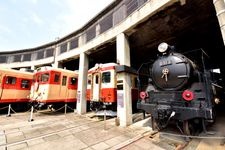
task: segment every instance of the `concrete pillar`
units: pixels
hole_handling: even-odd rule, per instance
[[[83,34],[79,36],[78,39],[78,47],[83,46],[86,42],[86,34]]]
[[[54,63],[53,67],[58,68],[63,68],[62,64],[56,59],[54,59]],[[59,48],[58,43],[55,48],[55,52],[54,56],[55,58],[59,55],[60,51],[60,46]]]
[[[86,113],[87,110],[86,109],[87,102],[86,101],[86,97],[87,81],[88,65],[88,58],[87,54],[83,53],[80,54],[79,65],[79,70],[78,83],[77,100],[77,112],[78,114],[82,114]]]
[[[119,33],[121,34],[117,35],[116,40],[117,56],[117,62],[118,64],[123,65],[130,66],[130,52],[129,43],[127,38],[125,34],[123,33]]]
[[[213,2],[216,10],[216,14],[219,22],[220,28],[221,31],[224,44],[225,46],[225,0],[214,0]]]
[[[122,95],[118,95],[117,112],[117,117],[120,122],[120,126],[124,127],[129,125],[132,124],[132,108],[131,89],[131,78],[129,74],[125,72],[123,72],[117,74],[117,80],[122,80],[123,82],[123,90],[119,91],[118,91],[118,93]],[[131,66],[130,65],[130,51],[128,39],[124,33],[120,33],[122,34],[117,35],[116,39],[117,57],[117,63],[121,65]],[[118,102],[121,100],[122,100],[122,102]],[[119,92],[123,92],[121,93],[119,93]]]

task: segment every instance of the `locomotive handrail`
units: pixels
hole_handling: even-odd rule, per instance
[[[138,75],[139,73],[139,72],[143,65],[146,65],[154,62],[152,59],[150,62],[142,63],[138,70],[137,71]]]
[[[201,48],[197,48],[199,49],[195,49],[184,52],[182,52],[182,54],[186,54],[197,51],[202,51],[203,53],[204,55],[205,53],[205,57],[206,55],[209,59],[211,57]]]
[[[151,64],[155,61],[151,60],[148,62],[140,64],[142,65],[138,68],[137,72],[138,76],[137,77],[137,81],[138,93],[139,93],[141,88],[140,77],[140,71],[143,66],[146,65],[147,65]],[[148,71],[149,73],[149,70]]]

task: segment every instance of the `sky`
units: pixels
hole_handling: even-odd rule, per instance
[[[23,49],[34,48],[56,40],[58,38],[63,37],[79,29],[106,7],[115,0],[0,0],[0,52],[9,51],[19,50]]]

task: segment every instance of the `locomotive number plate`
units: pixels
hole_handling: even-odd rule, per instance
[[[163,61],[159,61],[159,66],[160,66],[163,67],[161,66],[171,65],[172,63],[172,61],[170,60],[161,60]]]

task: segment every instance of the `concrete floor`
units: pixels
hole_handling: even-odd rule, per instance
[[[43,150],[60,150],[64,149],[68,150],[73,149],[77,150],[81,149],[90,150],[104,150],[106,149],[115,150],[119,149],[124,150],[160,150],[164,149],[169,150],[179,149],[192,150],[194,149],[199,150],[219,150],[225,149],[225,139],[207,138],[208,137],[224,137],[225,133],[225,117],[221,116],[218,120],[209,130],[214,131],[215,135],[205,135],[201,133],[200,136],[206,138],[193,138],[187,143],[184,138],[163,134],[166,133],[171,133],[170,129],[155,134],[149,126],[151,123],[149,118],[142,120],[142,114],[134,114],[133,119],[135,123],[127,127],[116,126],[115,118],[109,118],[104,122],[103,118],[93,117],[93,113],[89,113],[85,115],[81,115],[71,112],[66,114],[58,112],[44,111],[34,113],[33,120],[35,121],[29,122],[30,113],[26,112],[13,114],[11,117],[6,117],[6,115],[0,114],[0,150],[16,150],[20,149]]]
[[[0,150],[33,149],[31,150],[50,149],[58,150],[67,149],[94,149],[98,150],[109,149],[153,149],[161,149],[161,148],[148,141],[147,143],[143,137],[151,131],[151,128],[147,127],[141,127],[139,122],[139,125],[133,125],[125,128],[121,127],[115,125],[115,118],[109,119],[105,122],[100,120],[96,118],[91,118],[87,115],[78,115],[74,113],[68,113],[65,115],[61,113],[40,112],[34,113],[33,117],[34,121],[28,123],[29,115],[28,111],[27,113],[20,113],[14,114],[10,117],[6,117],[6,115],[0,115]],[[136,140],[139,143],[135,143]]]

